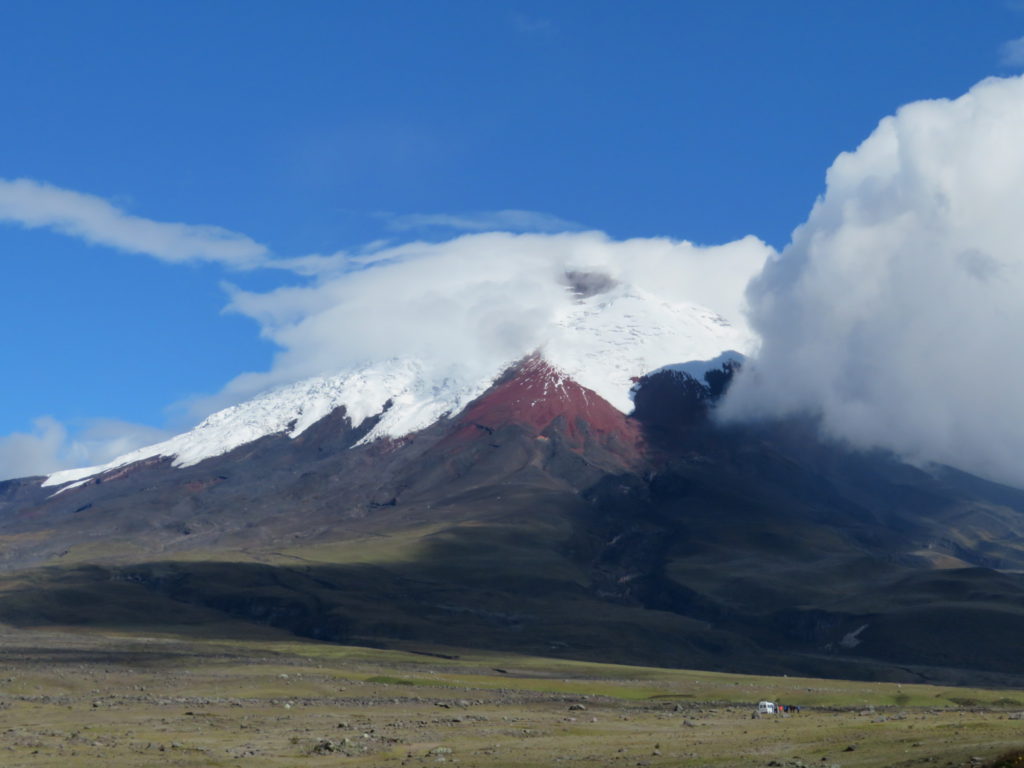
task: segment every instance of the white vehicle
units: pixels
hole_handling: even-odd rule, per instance
[[[774,702],[768,701],[760,701],[757,706],[757,714],[777,714],[777,706]]]

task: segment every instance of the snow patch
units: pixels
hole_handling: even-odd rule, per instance
[[[668,365],[653,371],[648,375],[651,375],[665,371],[673,371],[685,373],[699,382],[704,382],[705,375],[710,371],[722,369],[728,364],[742,365],[746,360],[746,356],[734,350],[728,350],[709,360],[693,360],[689,362]]]

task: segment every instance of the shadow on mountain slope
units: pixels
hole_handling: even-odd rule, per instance
[[[274,435],[189,468],[171,469],[166,460],[145,463],[56,496],[26,480],[0,485],[0,558],[9,574],[0,580],[0,620],[14,625],[77,624],[109,628],[173,627],[200,635],[236,636],[268,625],[320,640],[373,645],[440,644],[609,661],[756,672],[955,682],[992,681],[995,674],[1024,675],[1015,643],[1024,623],[1024,493],[949,470],[922,471],[879,452],[856,452],[820,440],[811,420],[722,428],[708,416],[716,390],[677,374],[662,372],[640,383],[631,421],[573,384],[558,390],[568,405],[519,418],[509,404],[533,398],[541,380],[504,380],[463,414],[404,440],[357,445],[360,435],[339,410],[295,439]]]
[[[266,562],[217,560],[142,562],[125,565],[51,567],[17,575],[0,591],[0,620],[14,625],[79,624],[116,629],[171,627],[205,636],[225,632],[237,638],[248,624],[267,625],[319,640],[370,645],[437,644],[606,661],[756,672],[964,682],[986,678],[986,673],[1024,675],[1014,640],[1024,628],[1024,585],[1018,576],[984,568],[923,569],[883,551],[878,555],[856,530],[848,537],[810,525],[794,532],[792,516],[765,516],[758,509],[741,518],[723,503],[723,489],[709,490],[707,478],[662,475],[645,482],[633,476],[606,479],[583,494],[503,486],[500,502],[492,489],[478,489],[433,509],[435,525],[356,540],[318,543],[259,553]]]

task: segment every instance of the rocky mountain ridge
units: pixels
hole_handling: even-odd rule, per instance
[[[365,441],[384,416],[353,421],[342,406],[294,436],[273,433],[187,467],[157,456],[106,472],[58,495],[35,479],[0,483],[0,622],[161,626],[172,618],[202,630],[213,611],[231,621],[267,623],[328,641],[384,645],[399,642],[513,649],[530,653],[679,666],[902,679],[967,680],[1003,673],[1024,674],[1011,638],[1024,627],[1024,493],[946,469],[920,470],[885,454],[854,453],[820,439],[810,421],[723,427],[711,415],[735,365],[706,369],[701,379],[671,367],[637,380],[630,417],[534,355],[519,362],[461,412],[404,437]]]

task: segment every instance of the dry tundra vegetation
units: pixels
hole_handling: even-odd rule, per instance
[[[266,628],[231,638],[229,630],[201,639],[171,633],[140,635],[1,627],[0,632],[0,765],[6,766],[265,766],[543,766],[864,766],[1016,766],[1023,762],[1014,749],[1024,745],[1024,691],[735,675],[722,673],[608,665],[436,647],[373,649],[302,640]],[[753,718],[754,705],[763,698],[801,706],[800,714]]]

